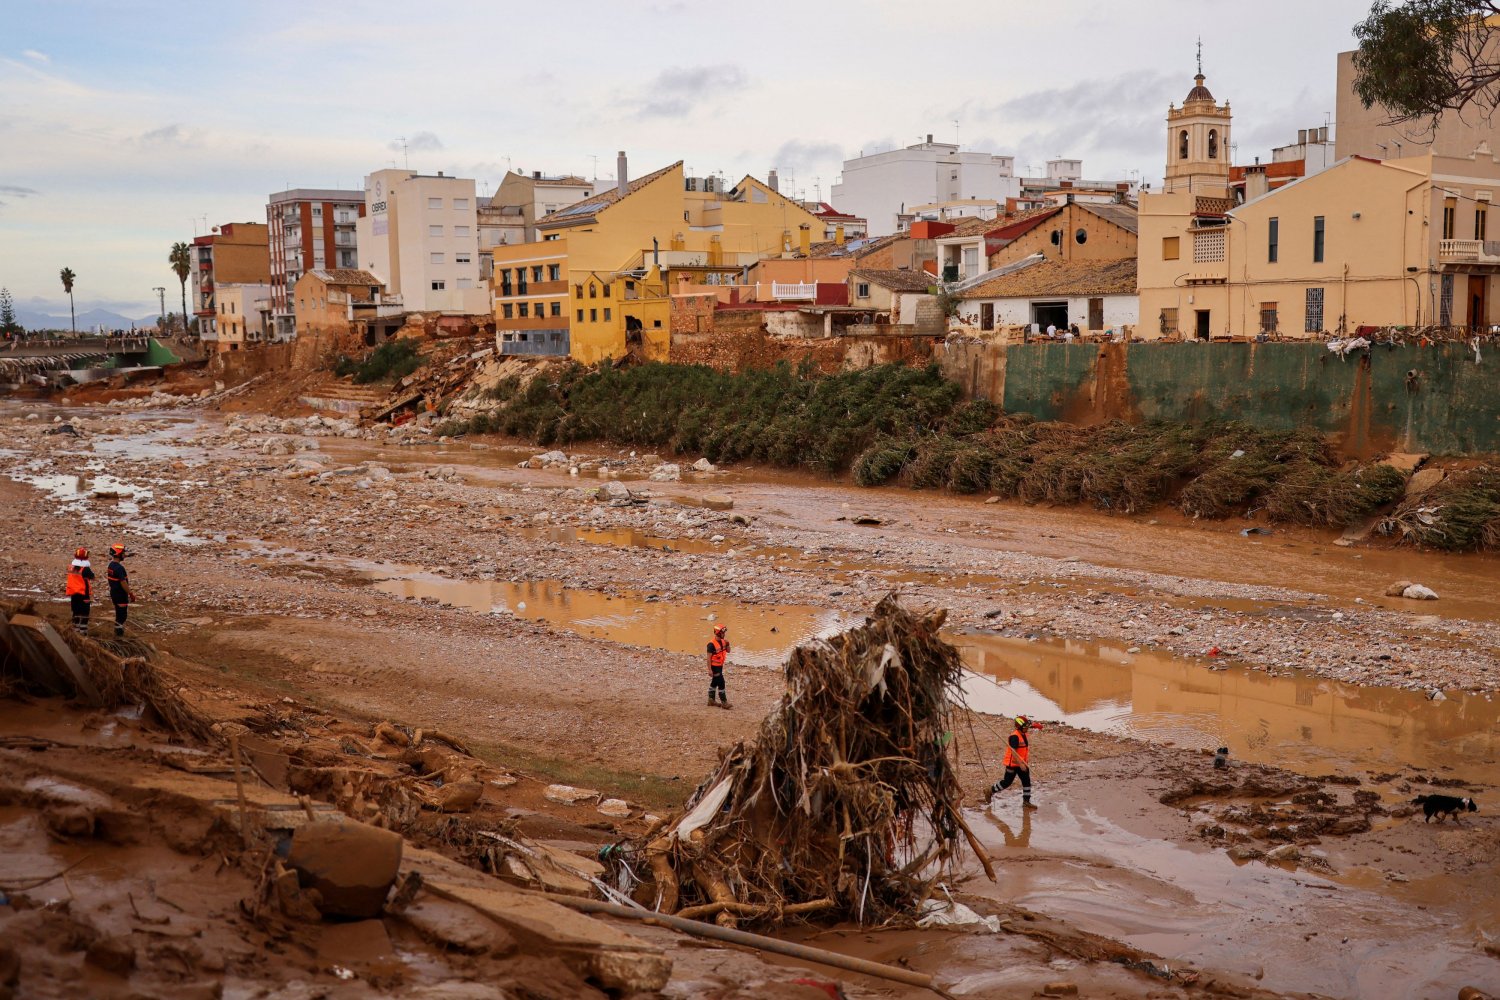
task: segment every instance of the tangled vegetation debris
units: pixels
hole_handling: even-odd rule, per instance
[[[786,664],[787,693],[764,721],[754,743],[735,745],[679,813],[639,839],[605,853],[617,879],[640,902],[660,912],[732,926],[740,919],[770,923],[811,916],[873,924],[913,915],[966,839],[993,878],[989,863],[960,813],[962,790],[948,754],[962,668],[957,649],[938,636],[945,613],[917,614],[888,594],[863,626],[794,648]]]
[[[1500,547],[1500,470],[1485,466],[1452,474],[1426,491],[1403,500],[1376,528],[1381,533],[1408,542],[1449,550]]]

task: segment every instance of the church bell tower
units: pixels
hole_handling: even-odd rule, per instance
[[[1197,74],[1181,108],[1170,105],[1167,117],[1167,156],[1163,190],[1167,192],[1187,192],[1206,197],[1228,198],[1231,114],[1229,102],[1219,106],[1206,86],[1202,70],[1200,41]]]

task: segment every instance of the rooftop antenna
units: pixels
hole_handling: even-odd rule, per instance
[[[821,180],[820,176],[814,177],[815,200],[821,202]]]
[[[403,157],[404,169],[409,170],[409,164],[408,147],[406,137],[402,136],[397,139],[401,144],[403,152]]]
[[[959,137],[960,131],[960,121],[955,119],[953,123],[955,127],[955,146],[961,145]]]
[[[598,159],[598,155],[591,155],[591,159],[593,163],[593,179],[598,180],[598,173],[597,169]]]

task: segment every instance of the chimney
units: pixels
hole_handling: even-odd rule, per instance
[[[438,178],[444,177],[444,173],[442,170],[438,170],[440,171],[437,171],[437,177],[440,177]]]
[[[1326,125],[1319,127],[1319,142],[1324,143],[1328,142],[1328,135],[1329,127]]]
[[[773,191],[779,192],[779,182],[778,171],[773,167],[769,172],[767,178],[767,186]]]
[[[627,159],[625,151],[622,150],[617,152],[617,189],[619,196],[624,197],[628,192],[629,181],[628,176]]]
[[[1269,189],[1269,179],[1267,173],[1264,169],[1246,171],[1245,179],[1245,195],[1246,201],[1252,200],[1268,193]]]
[[[835,244],[842,247],[845,243],[845,229],[843,224],[840,223],[835,226]]]
[[[800,251],[803,257],[810,257],[810,226],[802,223],[799,227]]]
[[[926,143],[930,146],[933,142],[933,134],[929,133],[926,137]]]
[[[1304,145],[1307,143],[1307,129],[1298,129],[1298,145]]]
[[[541,171],[537,170],[533,172],[533,180],[540,180],[542,176]]]

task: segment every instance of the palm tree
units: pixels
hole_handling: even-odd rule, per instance
[[[181,283],[182,301],[183,335],[187,336],[187,315],[185,290],[186,282],[191,271],[191,253],[189,245],[184,242],[179,241],[172,246],[169,256],[169,264]]]
[[[59,274],[63,286],[70,298],[70,324],[73,333],[76,337],[76,317],[74,308],[73,291],[76,275],[70,268],[64,267]]]

